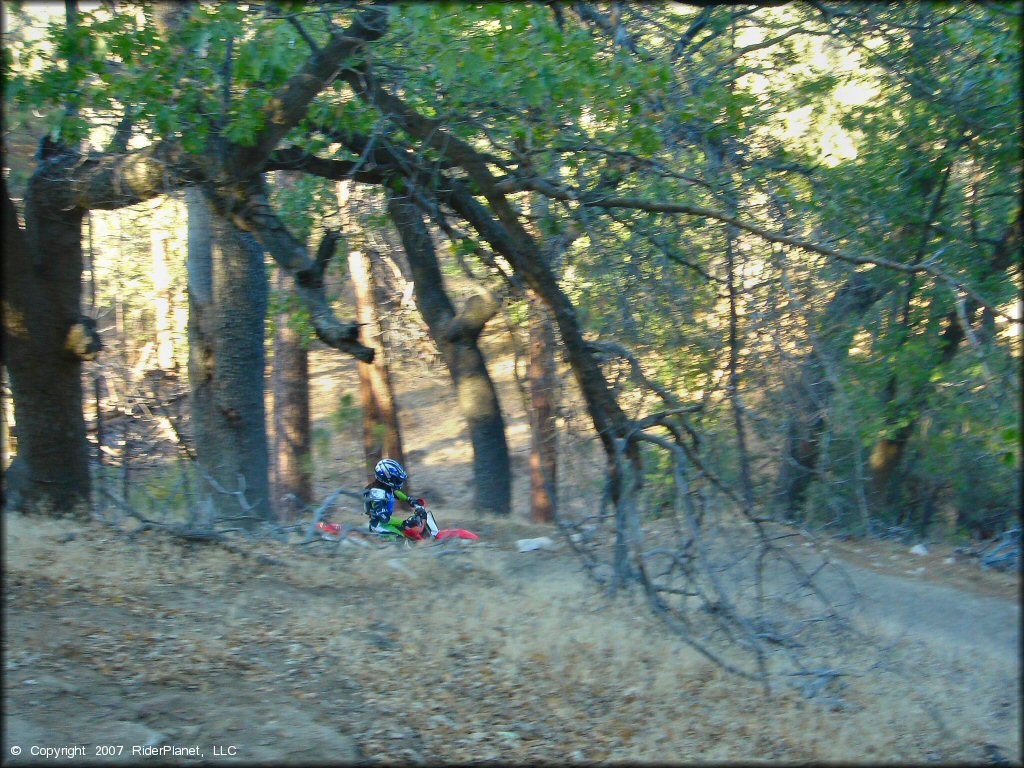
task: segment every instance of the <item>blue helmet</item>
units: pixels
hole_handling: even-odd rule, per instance
[[[374,471],[376,478],[383,484],[395,489],[400,489],[407,478],[407,474],[399,463],[392,459],[383,459],[376,464]]]

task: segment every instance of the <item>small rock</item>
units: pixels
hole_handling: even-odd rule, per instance
[[[910,549],[910,553],[918,555],[927,555],[928,551],[927,547],[922,543],[914,546]]]
[[[453,729],[457,727],[456,723],[449,718],[442,715],[432,715],[429,719],[429,721],[436,726],[442,726]]]
[[[168,735],[140,723],[129,721],[111,721],[104,724],[90,739],[95,743],[100,744],[104,743],[131,744],[142,746],[153,747],[161,746],[168,742]]]
[[[538,739],[543,738],[549,735],[547,732],[549,729],[524,721],[519,721],[514,724],[514,732],[522,739]]]
[[[517,540],[516,544],[518,552],[522,553],[542,549],[555,549],[555,542],[550,538],[545,536],[531,539],[523,539]]]
[[[43,687],[53,689],[62,693],[75,694],[78,692],[79,688],[76,684],[66,679],[50,675],[45,675],[32,682]]]
[[[1003,753],[999,746],[992,744],[987,744],[983,747],[983,751],[986,761],[987,761],[995,765],[1010,765],[1009,761]]]
[[[399,560],[393,558],[386,561],[387,566],[409,577],[414,578],[416,575],[403,563]]]
[[[945,564],[954,564],[956,563],[956,559],[954,557],[950,556],[951,557],[947,557],[944,561]]]

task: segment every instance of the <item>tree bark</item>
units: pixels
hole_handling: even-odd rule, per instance
[[[558,405],[555,350],[556,340],[553,320],[544,303],[534,290],[526,292],[528,304],[530,421],[530,501],[531,519],[538,523],[553,523],[557,515],[557,472],[558,468],[556,418]],[[545,226],[553,222],[548,201],[544,196],[534,193],[531,197],[530,207],[533,220],[530,232],[537,241],[545,244],[545,254],[553,268],[557,269],[564,251],[574,237],[566,234],[545,238]],[[551,158],[541,157],[537,161],[543,171],[547,172],[551,163]]]
[[[360,326],[360,343],[375,350],[373,364],[359,366],[360,389],[363,418],[363,438],[365,466],[368,478],[373,478],[374,465],[383,458],[393,458],[406,467],[397,407],[388,362],[388,354],[378,311],[378,296],[375,261],[372,254],[354,250],[349,253],[348,264],[355,295],[357,321]],[[411,479],[406,491],[411,491]]]
[[[246,502],[253,508],[248,514],[257,519],[270,519],[270,502],[264,397],[264,321],[267,305],[267,289],[262,249],[248,236],[210,212],[206,199],[193,189],[187,195],[189,213],[190,379],[192,390],[192,415],[197,456],[202,467],[225,491],[235,492],[244,485]],[[228,518],[244,511],[235,497],[211,490],[218,513]]]
[[[171,295],[167,251],[168,232],[154,228],[151,232],[151,244],[153,260],[153,279],[155,295],[154,304],[156,335],[156,355],[158,367],[164,371],[170,371],[174,366],[174,348],[171,330]]]
[[[473,449],[474,484],[474,502],[478,511],[506,515],[511,511],[511,472],[503,418],[495,389],[477,342],[485,324],[497,311],[496,303],[480,296],[471,297],[458,315],[444,289],[444,284],[430,235],[420,212],[409,199],[389,191],[388,212],[400,234],[408,259],[414,283],[416,305],[427,324],[454,382],[461,412],[466,420]]]
[[[313,501],[308,352],[304,346],[300,333],[290,324],[291,312],[283,312],[276,317],[273,346],[272,379],[273,403],[273,498],[277,519],[282,522],[290,521]],[[275,271],[275,288],[281,291],[289,290],[283,269]]]
[[[271,451],[273,507],[279,522],[290,522],[313,502],[312,474],[311,431],[308,352],[299,331],[293,325],[294,311],[288,310],[277,315],[275,322],[271,384],[273,395],[273,442]],[[291,187],[298,181],[299,173],[292,171],[278,171],[275,176],[275,183],[283,187]],[[289,289],[284,269],[275,269],[274,274],[274,288],[283,294]],[[330,248],[323,258],[329,258],[333,253],[335,242],[333,238],[321,244],[322,249]]]
[[[85,211],[73,202],[61,177],[66,169],[60,160],[42,163],[27,185],[25,209],[26,230],[20,228],[15,207],[4,187],[4,343],[17,424],[18,452],[8,478],[5,501],[10,507],[87,517],[91,488],[81,381],[81,360],[94,357],[99,348],[94,323],[81,316],[80,300],[82,267],[81,226]]]
[[[555,337],[554,328],[546,308],[537,296],[531,293],[529,322],[530,350],[529,380],[530,384],[530,425],[531,439],[530,462],[531,520],[540,523],[555,522],[557,506],[557,443],[555,395],[557,383],[555,361]]]

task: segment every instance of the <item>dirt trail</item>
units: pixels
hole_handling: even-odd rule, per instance
[[[905,638],[926,642],[932,652],[956,659],[985,655],[1009,668],[1018,666],[1020,658],[1020,605],[1015,599],[979,595],[966,590],[924,581],[919,577],[897,576],[878,572],[839,560],[865,599],[856,614],[857,620],[865,630],[876,630],[893,639]]]

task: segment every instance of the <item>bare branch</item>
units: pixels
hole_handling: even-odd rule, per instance
[[[334,255],[338,241],[341,239],[341,233],[336,230],[329,230],[322,239],[317,251],[315,259],[316,269],[322,279],[330,260]]]
[[[294,15],[287,15],[287,20],[296,30],[309,47],[314,54],[320,54],[320,49],[312,38],[299,21]]]
[[[304,539],[301,543],[307,543],[321,538],[316,533],[317,526],[331,507],[333,506],[339,496],[346,495],[362,498],[360,494],[340,488],[338,488],[326,498],[322,504],[318,507],[308,528]]]
[[[859,265],[872,265],[906,273],[925,273],[945,283],[955,290],[961,291],[985,308],[1011,322],[1022,323],[1024,319],[1016,318],[1001,310],[993,303],[959,280],[946,274],[936,263],[935,257],[912,264],[905,264],[878,257],[868,257],[851,254],[813,242],[778,233],[715,209],[694,205],[637,198],[593,196],[589,193],[578,193],[535,179],[526,181],[526,186],[556,199],[577,202],[581,205],[600,208],[622,208],[656,212],[682,214],[715,219],[731,225],[771,242],[782,244]]]
[[[324,178],[336,180],[353,179],[362,183],[373,184],[383,184],[386,176],[378,169],[368,169],[364,162],[321,158],[305,151],[296,145],[285,149],[273,151],[262,168],[266,171],[283,170],[299,171]]]

